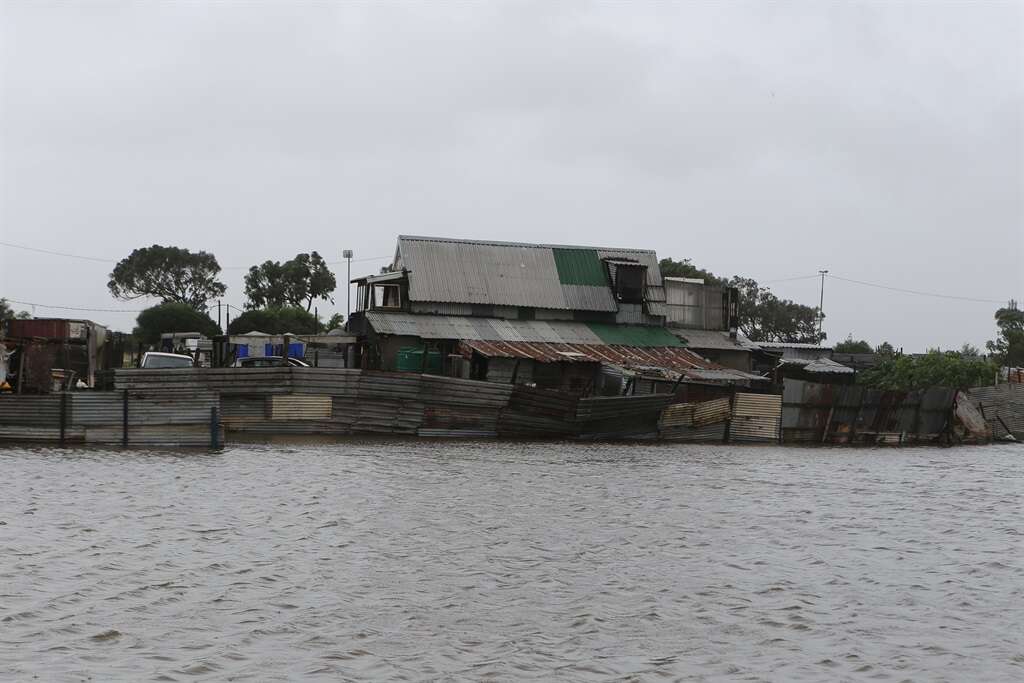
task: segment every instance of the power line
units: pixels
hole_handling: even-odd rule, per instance
[[[0,245],[23,250],[52,255],[62,256],[72,258],[97,262],[116,263],[114,260],[68,253],[42,249],[0,241]]]
[[[4,241],[0,241],[0,245],[6,246],[11,248],[24,250],[39,253],[104,263],[119,263],[117,260],[56,251],[27,246]],[[351,260],[353,263],[358,262],[376,261],[393,258],[390,256],[375,256]],[[221,270],[246,270],[251,266],[223,266]],[[328,261],[327,264],[332,265],[341,265],[346,263],[346,261]]]
[[[50,305],[4,298],[8,302],[26,306],[32,306],[42,308],[90,312],[106,312],[129,313],[140,313],[145,309],[122,309],[100,308],[92,308]]]
[[[922,296],[982,303],[999,304],[1005,304],[1007,300],[1000,300],[970,297],[935,293],[889,286],[880,284],[863,281],[830,274],[827,277],[838,280],[881,289]]]
[[[818,274],[811,274],[813,275],[808,275],[786,278],[770,280],[762,282],[761,284],[771,284],[776,283],[810,279],[814,278],[818,278],[821,276]]]

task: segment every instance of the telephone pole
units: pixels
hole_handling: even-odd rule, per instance
[[[343,250],[343,256],[347,261],[347,278],[346,282],[347,304],[345,323],[345,328],[348,329],[348,321],[351,314],[351,262],[353,255],[353,251],[348,249]]]
[[[823,296],[825,277],[829,272],[827,269],[818,271],[821,277],[821,289],[819,307],[819,320],[818,333],[820,338],[822,332],[823,320],[824,315],[823,310]]]

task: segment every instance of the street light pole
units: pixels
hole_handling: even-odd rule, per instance
[[[347,304],[345,323],[346,329],[348,326],[348,321],[351,314],[351,262],[353,255],[353,250],[343,250],[343,256],[347,261],[347,278],[346,282]]]
[[[819,326],[818,331],[819,337],[821,336],[823,323],[823,296],[825,276],[830,272],[827,270],[818,270],[821,277],[821,289],[819,307]]]

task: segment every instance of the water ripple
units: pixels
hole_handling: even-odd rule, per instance
[[[1024,448],[1012,445],[953,449],[804,449],[704,446],[382,441],[246,446],[214,454],[7,447],[0,457],[0,680],[191,680],[488,679],[644,680],[653,679],[834,680],[838,679],[1017,680],[1024,678],[1024,574],[1021,519]]]

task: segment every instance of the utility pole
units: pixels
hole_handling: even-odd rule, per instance
[[[347,277],[346,282],[347,304],[345,323],[346,330],[348,327],[348,323],[351,312],[351,262],[353,255],[353,250],[347,249],[343,251],[343,256],[347,261]]]
[[[823,310],[823,296],[825,276],[830,272],[827,269],[818,271],[821,277],[821,290],[819,306],[819,322],[818,333],[820,338],[822,332],[823,318],[824,317]]]

